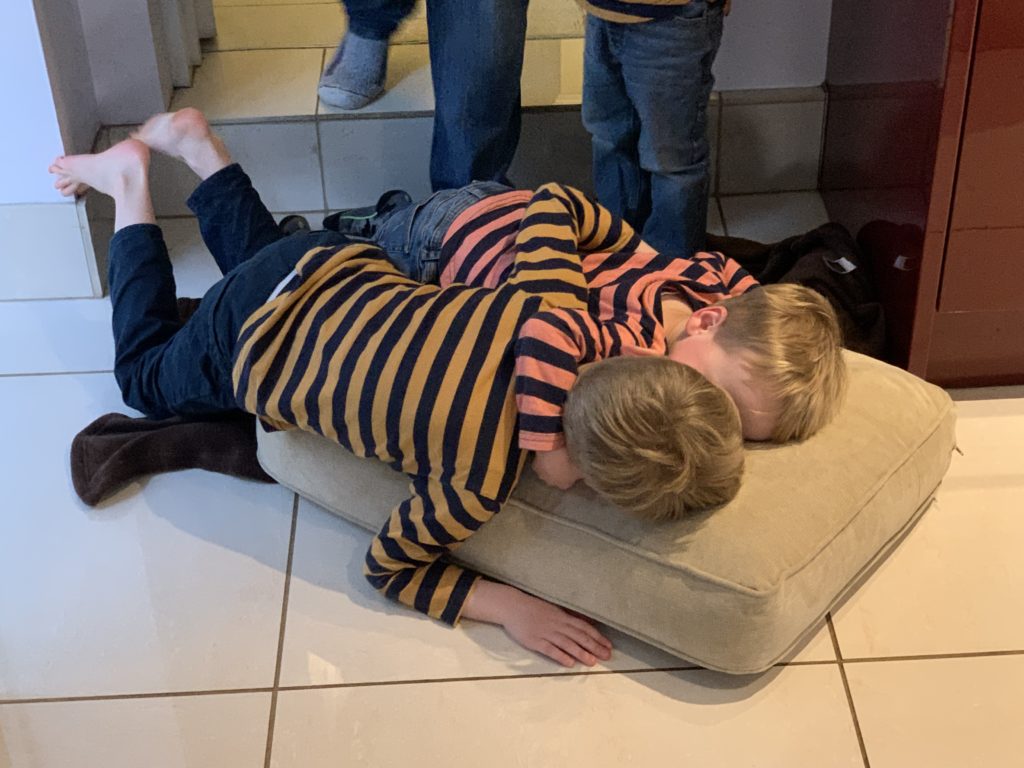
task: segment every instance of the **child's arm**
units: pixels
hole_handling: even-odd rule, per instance
[[[500,506],[496,501],[433,480],[416,477],[411,484],[412,496],[397,507],[372,543],[366,557],[364,572],[372,585],[387,596],[443,622],[454,625],[463,617],[502,625],[517,642],[570,667],[576,660],[592,665],[596,658],[608,659],[611,644],[587,622],[576,618],[556,607],[513,588],[487,581],[471,571],[448,561],[446,554],[493,516]]]
[[[572,667],[577,660],[589,666],[610,658],[612,645],[589,621],[510,586],[481,579],[467,600],[463,613],[464,617],[503,626],[507,633],[522,646],[542,654],[567,667]]]
[[[411,497],[394,509],[389,518],[371,544],[365,560],[364,573],[369,582],[388,597],[451,625],[458,623],[465,601],[480,576],[447,561],[449,550],[468,538],[500,509],[499,502],[427,478],[413,477],[410,487]]]
[[[587,285],[581,255],[595,252],[608,253],[636,249],[642,242],[631,226],[574,188],[564,185],[552,183],[540,187],[532,197],[521,222],[515,244],[515,260],[508,281],[527,291],[544,294],[553,306],[585,309]]]
[[[582,474],[569,455],[566,448],[562,447],[551,450],[537,452],[532,463],[533,469],[540,479],[549,485],[564,490],[568,490],[578,481],[583,479]]]

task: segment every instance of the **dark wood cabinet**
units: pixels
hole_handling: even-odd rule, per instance
[[[857,231],[870,220],[861,237],[887,311],[889,359],[928,379],[946,385],[1024,383],[1024,2],[1013,0],[834,0],[828,78],[830,102],[821,177],[822,192],[832,218]]]

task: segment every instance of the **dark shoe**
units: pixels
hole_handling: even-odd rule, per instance
[[[310,232],[311,228],[309,222],[304,216],[296,214],[291,214],[283,218],[278,224],[280,230],[285,236],[301,232]]]
[[[382,216],[412,204],[412,197],[403,190],[391,190],[384,193],[379,199],[376,205],[342,210],[334,213],[324,218],[323,225],[324,229],[329,229],[356,239],[370,240],[376,231],[377,223]]]

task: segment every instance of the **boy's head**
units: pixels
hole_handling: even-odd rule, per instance
[[[840,405],[846,386],[846,369],[841,350],[841,332],[832,306],[816,291],[796,284],[775,284],[759,288],[698,310],[687,320],[682,336],[672,343],[667,355],[672,359],[695,368],[732,396],[740,412],[745,438],[781,442],[806,439],[831,420]]]
[[[568,453],[589,486],[631,512],[655,520],[676,518],[689,509],[715,506],[731,500],[739,489],[744,460],[739,415],[729,396],[693,369],[662,357],[617,357],[585,367],[571,390],[563,414]]]

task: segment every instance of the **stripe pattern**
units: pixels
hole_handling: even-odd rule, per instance
[[[350,245],[309,251],[296,267],[297,278],[249,318],[237,339],[233,372],[237,401],[274,428],[301,428],[333,439],[357,455],[377,458],[410,475],[409,498],[394,510],[367,552],[365,570],[369,582],[391,598],[454,625],[478,576],[449,562],[446,554],[497,513],[517,482],[525,457],[517,446],[513,345],[523,322],[539,310],[585,306],[586,293],[579,262],[562,252],[561,243],[523,237],[507,283],[495,291],[459,285],[444,288],[421,285],[400,274],[374,245]]]
[[[678,15],[681,7],[689,4],[690,0],[576,0],[586,12],[603,19],[614,22],[625,23],[640,23],[650,21],[667,19]],[[708,0],[711,5],[721,0]]]
[[[547,184],[527,202],[523,191],[498,195],[471,206],[452,222],[442,248],[442,285],[464,282],[472,285],[499,286],[510,276],[516,253],[516,234],[534,213],[533,201],[557,189],[572,210],[573,218],[545,218],[549,239],[575,242],[588,289],[586,309],[561,308],[536,314],[524,323],[516,347],[516,395],[519,414],[519,448],[546,452],[564,445],[561,422],[562,409],[580,365],[640,349],[667,352],[661,309],[661,291],[674,289],[694,311],[759,285],[745,269],[720,253],[699,253],[688,259],[657,253],[644,243],[631,226],[571,187]]]

